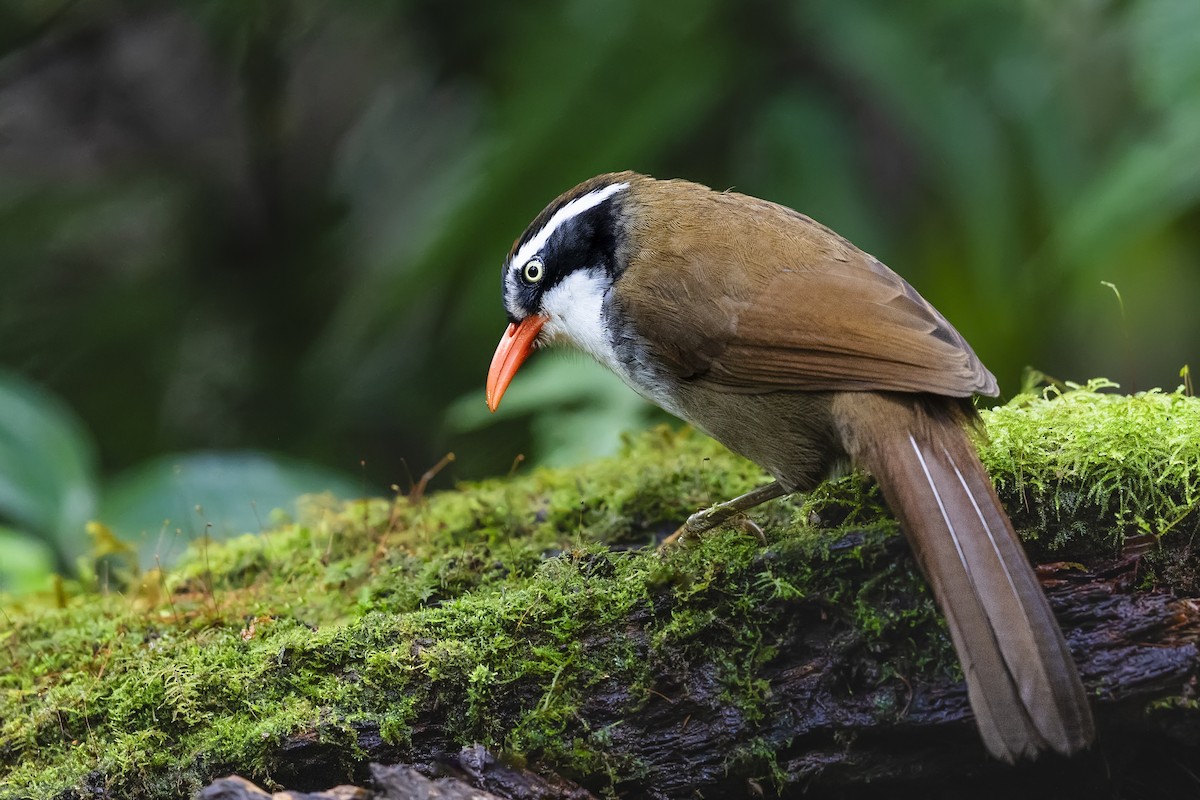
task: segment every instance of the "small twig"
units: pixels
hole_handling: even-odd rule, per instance
[[[180,618],[176,608],[175,608],[171,594],[167,588],[165,580],[165,573],[163,570],[159,553],[155,553],[155,561],[159,576],[160,587],[165,596],[173,614],[176,624],[180,624]]]
[[[360,496],[362,499],[362,518],[364,538],[369,537],[369,523],[368,504],[366,500],[368,493],[366,473],[366,459],[360,459]]]
[[[1132,374],[1136,375],[1136,364],[1133,358],[1132,349],[1132,345],[1126,311],[1122,297],[1117,287],[1114,283],[1107,281],[1101,281],[1102,285],[1110,289],[1116,297],[1119,306],[1121,327],[1125,352],[1125,360]],[[1136,385],[1136,376],[1134,382]]]
[[[903,683],[906,689],[907,693],[905,704],[900,713],[901,718],[907,716],[907,715],[912,703],[914,693],[910,682],[902,675],[897,674],[897,678]]]
[[[404,471],[409,488],[409,492],[410,496],[415,490],[415,484],[411,470],[405,458],[401,457],[400,459],[400,463]]]
[[[205,566],[205,580],[204,584],[208,594],[214,613],[219,610],[215,596],[214,580],[209,557],[209,545],[211,538],[209,534],[212,527],[212,523],[206,522],[203,537],[203,550]]]
[[[449,464],[455,460],[455,456],[453,452],[449,452],[436,464],[423,474],[410,493],[410,500],[414,503],[418,503],[423,499],[428,482]]]
[[[519,452],[514,459],[508,473],[508,477],[512,477],[518,468],[523,462],[525,459],[525,455]]]
[[[659,697],[671,704],[675,704],[676,700],[656,690],[651,688],[647,688],[646,691]]]

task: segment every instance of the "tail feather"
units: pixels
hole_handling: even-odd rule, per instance
[[[963,427],[966,419],[952,402],[930,408],[911,398],[863,393],[842,395],[838,407],[843,439],[853,459],[875,476],[891,509],[896,513],[945,616],[966,677],[969,696],[984,743],[994,756],[1010,762],[1050,749],[1068,754],[1088,746],[1095,734],[1085,692],[1050,606]]]

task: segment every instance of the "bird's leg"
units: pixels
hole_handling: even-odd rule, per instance
[[[691,515],[685,524],[661,543],[660,549],[670,547],[682,539],[698,535],[717,526],[733,516],[748,510],[763,503],[780,497],[788,493],[776,480],[729,501],[720,503]]]

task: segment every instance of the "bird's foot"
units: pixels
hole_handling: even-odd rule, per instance
[[[663,551],[692,540],[696,540],[706,532],[718,526],[726,520],[740,511],[729,508],[727,503],[722,503],[692,514],[685,523],[663,541],[659,546],[659,550]]]
[[[659,547],[659,552],[675,547],[691,540],[697,540],[709,531],[731,518],[742,514],[744,504],[738,502],[741,498],[725,503],[720,503],[691,515],[685,523],[674,533],[664,539]],[[762,533],[762,529],[749,517],[744,516],[737,521],[742,530],[754,537],[764,546],[767,542],[767,535]]]
[[[773,482],[726,502],[720,503],[691,515],[684,525],[663,541],[658,548],[660,552],[671,548],[689,539],[695,538],[729,519],[771,499],[781,496],[787,492],[777,482]],[[743,518],[742,527],[765,544],[766,540],[761,528],[747,518]]]

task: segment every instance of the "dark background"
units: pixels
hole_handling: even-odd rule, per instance
[[[569,2],[83,2],[4,0],[0,4],[0,368],[13,392],[54,413],[46,425],[70,441],[91,500],[69,514],[59,514],[72,468],[39,443],[4,452],[29,426],[0,417],[0,546],[50,564],[34,541],[47,540],[61,569],[88,546],[80,521],[97,518],[130,538],[149,532],[117,511],[163,492],[147,475],[180,474],[178,453],[253,453],[271,462],[330,470],[367,494],[401,488],[452,449],[458,458],[433,484],[506,473],[519,452],[535,463],[560,463],[615,448],[618,432],[655,418],[632,394],[576,357],[538,356],[492,420],[482,405],[484,373],[505,321],[499,298],[499,263],[529,220],[558,193],[595,173],[626,168],[733,188],[794,206],[837,230],[905,276],[959,328],[1011,396],[1028,365],[1065,381],[1106,375],[1127,390],[1177,386],[1200,338],[1200,4],[1192,0],[928,0],[900,4],[886,0],[573,0]],[[50,481],[40,516],[23,512],[21,492]],[[321,489],[320,478],[283,486]]]

